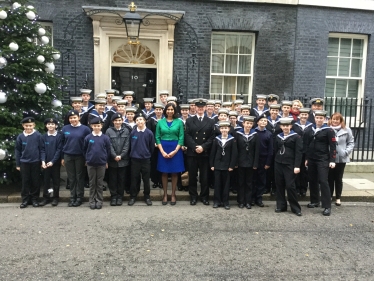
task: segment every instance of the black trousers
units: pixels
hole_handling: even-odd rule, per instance
[[[253,174],[254,172],[253,167],[238,167],[238,179],[239,183],[238,187],[237,200],[239,204],[250,204],[251,202],[252,192],[253,178]]]
[[[335,168],[331,169],[330,167],[328,177],[329,186],[331,194],[331,197],[333,197],[334,189],[335,186],[335,193],[336,199],[340,199],[341,197],[343,186],[343,176],[346,163],[336,163],[336,164]]]
[[[271,164],[269,169],[266,170],[266,185],[265,189],[267,192],[274,191],[276,190],[275,175],[274,162],[275,164],[275,156],[273,155]]]
[[[162,173],[157,170],[157,166],[159,149],[156,147],[153,152],[152,156],[151,157],[151,173],[150,178],[151,176],[151,181],[155,184],[161,184],[162,182],[162,178],[161,180],[162,174]]]
[[[230,172],[230,189],[237,192],[239,183],[238,178],[238,168],[234,168],[234,170]]]
[[[143,195],[144,193],[144,199],[149,199],[150,197],[150,170],[151,166],[150,159],[138,159],[132,158],[131,161],[131,183],[130,194],[131,198],[136,198],[138,194],[139,190],[138,189],[138,183],[140,183],[141,179],[143,180],[144,190]]]
[[[108,176],[109,178],[108,185],[111,195],[111,199],[122,199],[124,195],[125,187],[125,181],[130,177],[129,170],[129,166],[121,167],[110,167],[109,165],[108,170]]]
[[[276,203],[278,209],[287,209],[287,202],[285,194],[287,190],[287,196],[292,212],[298,212],[302,210],[298,202],[297,197],[296,186],[295,184],[296,174],[294,174],[294,165],[288,165],[279,163],[275,163],[274,168],[275,173],[276,191]]]
[[[307,191],[308,183],[308,171],[305,166],[305,154],[303,154],[300,169],[300,173],[296,175],[296,188],[298,192],[305,192]]]
[[[317,203],[322,202],[322,208],[331,208],[331,194],[328,182],[328,178],[329,164],[327,161],[318,161],[308,160],[308,169],[310,188],[310,193],[311,203]],[[319,195],[321,191],[321,196]]]
[[[254,172],[253,182],[252,201],[257,202],[262,202],[262,195],[264,194],[266,183],[266,173],[265,166],[267,157],[261,157],[260,155],[259,162],[257,169]]]
[[[229,205],[229,200],[230,180],[230,172],[227,170],[214,170],[214,179],[215,177],[214,186],[214,203],[221,204],[225,206]]]
[[[202,199],[209,200],[209,189],[207,180],[208,176],[209,164],[209,160],[208,156],[188,156],[188,160],[189,182],[189,193],[191,198],[196,200],[198,195],[197,190],[197,178],[198,170],[200,173],[200,183],[201,187],[200,198]]]
[[[22,202],[26,202],[31,200],[33,201],[37,201],[39,197],[40,191],[40,177],[41,163],[39,162],[36,162],[32,163],[21,163],[20,168],[22,183],[22,188],[21,192]]]
[[[60,178],[60,173],[61,165],[60,163],[56,163],[51,167],[47,167],[49,168],[44,169],[43,173],[44,175],[44,183],[43,194],[43,198],[48,199],[51,197],[49,191],[48,193],[48,189],[50,189],[50,182],[52,179],[53,189],[53,193],[52,197],[55,199],[59,198]]]
[[[84,156],[73,156],[65,154],[64,157],[65,166],[67,174],[70,184],[70,200],[73,201],[80,199],[82,200],[84,196],[84,190],[85,178],[86,174],[85,160]]]

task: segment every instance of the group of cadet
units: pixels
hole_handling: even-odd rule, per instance
[[[251,107],[242,100],[231,101],[192,99],[186,104],[177,104],[177,98],[166,91],[159,91],[159,103],[154,103],[154,98],[144,98],[142,108],[134,102],[134,91],[123,91],[123,97],[116,95],[117,90],[108,90],[102,94],[97,94],[91,103],[91,90],[81,89],[81,97],[71,97],[71,109],[63,120],[64,126],[58,131],[59,121],[51,117],[45,120],[47,132],[43,135],[36,131],[33,117],[27,117],[22,122],[24,132],[19,135],[16,142],[16,153],[17,169],[21,171],[22,181],[22,209],[31,204],[36,207],[51,203],[56,207],[59,201],[60,169],[63,164],[67,172],[71,196],[68,207],[79,207],[83,201],[85,181],[90,183],[89,205],[91,209],[102,209],[104,178],[108,185],[111,195],[110,206],[119,206],[123,204],[124,192],[130,194],[129,206],[133,205],[139,192],[142,178],[144,186],[144,201],[148,206],[152,205],[149,180],[153,181],[153,188],[164,188],[163,206],[168,203],[166,181],[161,179],[165,173],[159,158],[172,158],[180,150],[183,154],[183,168],[188,174],[188,187],[181,186],[181,172],[178,177],[178,189],[189,191],[191,205],[196,205],[199,198],[204,205],[210,205],[209,189],[214,187],[213,208],[223,207],[229,210],[229,190],[236,194],[239,208],[264,207],[262,197],[266,192],[276,196],[276,213],[287,211],[286,191],[291,211],[298,216],[302,215],[297,196],[305,196],[309,184],[311,201],[307,206],[311,208],[319,207],[321,201],[324,215],[330,216],[333,187],[329,183],[329,171],[335,168],[336,156],[336,130],[329,124],[323,106],[324,100],[320,98],[310,99],[310,108],[305,108],[300,101],[279,101],[278,95],[256,95],[256,106]],[[171,154],[162,150],[162,142],[156,132],[159,121],[166,117],[168,111],[173,111],[168,121],[169,130],[174,117],[183,121],[184,133],[179,135],[182,139]],[[41,164],[44,175],[43,199],[39,200],[39,178]],[[352,133],[349,129],[349,144],[343,152],[348,157],[354,146]],[[339,206],[342,186],[338,178],[336,185],[336,205]],[[176,197],[173,189],[170,205],[176,205]],[[201,188],[200,195],[197,190],[198,177]],[[342,177],[344,166],[340,171],[338,177]],[[54,185],[50,189],[50,179]]]

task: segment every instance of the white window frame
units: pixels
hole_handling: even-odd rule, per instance
[[[256,34],[252,32],[230,32],[214,31],[212,33],[211,44],[210,67],[210,79],[209,88],[210,98],[215,99],[214,95],[220,95],[221,97],[220,99],[223,101],[224,96],[228,96],[232,95],[233,97],[235,94],[235,99],[238,99],[240,95],[237,88],[238,84],[236,80],[235,93],[230,94],[224,93],[212,93],[211,85],[213,76],[232,77],[249,77],[248,93],[243,93],[243,96],[248,98],[248,103],[251,103],[252,99],[253,84],[254,70],[255,45],[256,38]],[[252,49],[251,57],[250,74],[237,74],[215,73],[212,72],[212,66],[213,62],[212,57],[215,54],[222,54],[226,56],[226,49],[224,53],[213,53],[213,34],[232,35],[249,35],[253,36],[251,49]],[[222,84],[222,89],[224,89],[224,78]],[[226,66],[226,59],[223,68],[224,70]],[[240,55],[239,51],[240,49],[238,47],[238,56]]]
[[[356,112],[356,116],[349,116],[345,118],[345,124],[352,126],[358,126],[360,122],[364,118],[360,118],[361,112],[362,103],[364,96],[364,92],[366,73],[367,52],[368,46],[368,36],[366,35],[345,33],[330,33],[328,38],[351,39],[359,39],[363,40],[363,47],[361,77],[359,78],[355,77],[351,77],[339,76],[338,71],[336,76],[327,76],[327,61],[326,66],[325,83],[327,79],[357,80],[359,80],[358,88],[357,99],[358,99]],[[335,57],[337,56],[327,56],[327,60],[330,57]],[[324,93],[325,99],[329,98]],[[339,71],[339,59],[337,69]],[[333,99],[336,100],[335,93]],[[353,99],[355,98],[350,98],[346,97],[346,99]],[[335,111],[335,108],[332,110]],[[350,69],[351,71],[351,64]],[[326,90],[326,83],[325,88]]]

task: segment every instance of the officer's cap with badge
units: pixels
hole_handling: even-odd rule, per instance
[[[70,110],[67,114],[67,116],[68,118],[72,116],[78,116],[79,118],[79,112],[75,110]]]
[[[159,103],[155,103],[154,102],[153,107],[156,108],[164,109],[165,106],[163,104]]]
[[[262,119],[267,119],[267,117],[265,113],[264,113],[260,115],[259,115],[256,120],[256,124],[257,123]]]
[[[314,112],[315,116],[321,116],[326,117],[327,113],[326,111],[322,110],[318,110]]]
[[[273,104],[269,106],[270,110],[273,109],[280,110],[281,106],[280,104]]]
[[[285,100],[281,102],[282,108],[284,106],[288,106],[292,107],[293,102],[291,101]]]
[[[220,108],[218,111],[218,115],[223,114],[228,115],[229,114],[229,110],[224,108]]]
[[[242,120],[243,122],[247,121],[254,122],[255,120],[255,116],[242,116]]]
[[[204,99],[196,99],[195,102],[195,106],[199,107],[203,107],[206,106],[206,100]]]
[[[32,117],[27,117],[21,120],[21,124],[30,123],[35,123],[35,119]]]
[[[188,110],[189,109],[189,105],[187,104],[182,104],[179,106],[181,110],[184,109],[184,110]]]
[[[122,114],[117,112],[118,113],[114,113],[111,118],[111,120],[112,122],[117,119],[121,119],[122,121],[123,115]]]
[[[230,122],[228,121],[219,121],[218,123],[219,127],[229,127],[230,126]]]
[[[322,105],[324,104],[324,100],[321,98],[314,98],[312,99],[311,99],[309,103],[310,103],[310,105],[316,104],[318,105]]]
[[[270,94],[267,96],[267,100],[270,101],[278,100],[277,101],[279,100],[279,96],[274,94]]]
[[[44,120],[44,125],[48,124],[49,123],[54,123],[57,127],[58,123],[57,119],[53,118],[48,118]]]
[[[293,118],[281,118],[279,119],[280,125],[292,125]]]
[[[144,118],[142,119],[146,120],[146,116],[145,118],[144,114],[140,113],[136,115],[134,119],[136,122],[138,118]]]
[[[299,113],[308,113],[312,110],[309,108],[300,108],[299,111]]]
[[[92,125],[97,124],[102,124],[103,123],[100,117],[94,117],[94,118],[90,120],[90,124]]]

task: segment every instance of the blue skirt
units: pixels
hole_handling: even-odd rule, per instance
[[[158,155],[157,170],[163,173],[177,173],[185,171],[184,163],[183,152],[180,148],[177,153],[171,158],[164,158],[160,151]],[[168,140],[161,140],[161,144],[163,149],[166,153],[170,153],[175,149],[178,144],[177,140],[166,141]]]

